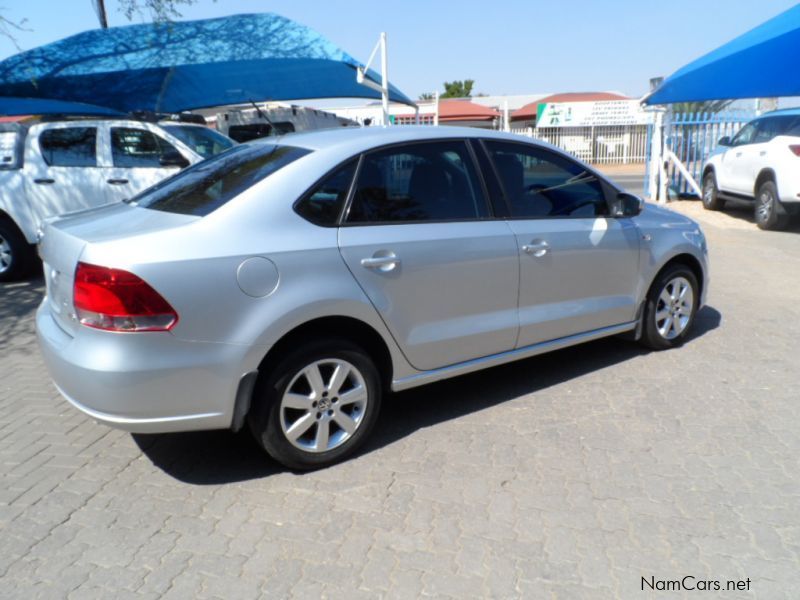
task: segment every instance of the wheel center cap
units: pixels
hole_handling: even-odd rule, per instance
[[[320,411],[328,410],[331,406],[331,402],[329,398],[321,398],[318,404],[318,407]]]

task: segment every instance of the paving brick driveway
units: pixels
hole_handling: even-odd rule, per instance
[[[687,593],[691,598],[798,598],[800,587],[800,232],[762,233],[733,217],[705,216],[714,277],[708,307],[700,314],[696,335],[681,350],[650,354],[620,340],[605,340],[391,397],[374,440],[359,458],[321,472],[299,475],[277,469],[246,437],[223,432],[135,437],[92,423],[59,398],[44,371],[34,338],[32,315],[43,288],[39,282],[0,286],[0,598],[109,598],[376,598],[380,597],[611,598],[682,597],[680,592],[643,592],[641,577],[670,580],[688,576],[721,581],[750,579],[751,592]],[[680,210],[699,211],[684,202]]]

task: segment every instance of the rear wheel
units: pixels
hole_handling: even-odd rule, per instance
[[[777,187],[773,181],[766,181],[759,186],[755,201],[754,214],[755,222],[760,229],[767,230],[776,230],[785,228],[788,223],[788,216],[785,211],[778,198]]]
[[[18,279],[29,273],[35,258],[32,248],[20,231],[13,223],[4,218],[0,222],[0,282]]]
[[[699,286],[693,272],[683,264],[675,264],[666,268],[656,279],[648,292],[644,315],[644,326],[641,344],[655,350],[667,349],[681,345],[688,334],[693,323],[699,302]]]
[[[258,442],[276,460],[289,468],[305,470],[329,466],[353,454],[367,438],[373,428],[379,412],[381,400],[381,388],[379,374],[373,362],[361,348],[345,340],[330,339],[308,344],[286,357],[260,382],[253,400],[254,408],[250,416],[250,427]]]
[[[710,171],[703,177],[703,195],[702,200],[704,208],[708,210],[722,210],[725,205],[725,200],[719,197],[719,193],[714,172]]]

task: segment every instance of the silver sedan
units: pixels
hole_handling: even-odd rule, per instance
[[[48,291],[37,315],[38,336],[50,372],[64,398],[99,421],[137,433],[249,427],[269,454],[291,468],[313,468],[331,464],[354,452],[367,438],[377,419],[382,395],[606,336],[625,334],[655,349],[675,348],[685,340],[708,289],[706,241],[696,222],[627,194],[592,169],[553,147],[508,134],[462,128],[398,127],[333,130],[293,135],[242,145],[194,166],[124,203],[62,218],[46,227],[40,245]]]

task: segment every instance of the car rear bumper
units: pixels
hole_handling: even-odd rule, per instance
[[[238,370],[246,350],[244,346],[180,340],[170,333],[114,333],[82,328],[76,337],[70,336],[54,322],[46,298],[39,307],[36,317],[37,333],[44,360],[59,392],[74,406],[94,419],[113,427],[137,433],[154,433],[227,428],[231,425],[235,397],[239,381],[245,373]]]

